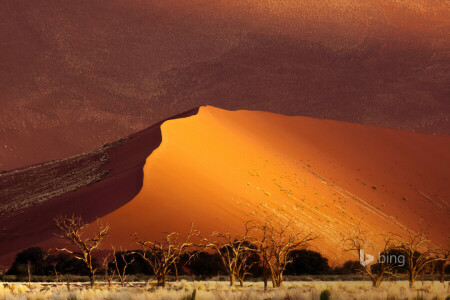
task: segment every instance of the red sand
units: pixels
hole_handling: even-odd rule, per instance
[[[0,147],[0,170],[8,170],[71,156],[98,148],[106,143],[134,133],[178,113],[206,104],[229,109],[248,109],[345,121],[394,128],[449,135],[448,55],[449,51],[448,34],[449,8],[445,0],[335,0],[331,1],[305,0],[144,0],[82,0],[72,1],[50,0],[6,0],[0,2]]]
[[[12,218],[0,217],[1,225],[13,225],[10,234],[16,237],[7,245],[7,236],[2,241],[1,262],[10,261],[16,251],[41,241],[42,246],[53,246],[51,218],[58,213],[75,210],[91,220],[94,215],[101,216],[100,221],[111,226],[111,236],[102,246],[108,249],[112,243],[117,247],[135,248],[130,235],[135,232],[147,239],[156,239],[169,231],[187,232],[191,220],[206,234],[215,230],[231,230],[239,233],[244,220],[273,216],[283,220],[294,219],[298,230],[312,230],[321,238],[312,244],[313,249],[321,252],[336,264],[355,257],[341,251],[338,245],[340,233],[357,224],[369,232],[374,245],[368,252],[375,251],[380,241],[379,233],[391,231],[402,234],[404,225],[417,228],[420,218],[428,226],[434,243],[444,244],[449,233],[449,202],[450,138],[304,117],[289,117],[270,113],[243,111],[230,112],[211,107],[202,107],[197,115],[165,122],[162,126],[162,143],[147,159],[144,169],[144,184],[138,195],[128,202],[127,195],[117,195],[118,189],[139,189],[139,178],[127,179],[124,172],[139,173],[143,154],[153,139],[148,133],[159,128],[154,127],[125,142],[114,150],[111,161],[104,167],[113,169],[105,180],[48,202],[43,205],[25,210],[22,215]],[[35,226],[38,219],[40,226]]]

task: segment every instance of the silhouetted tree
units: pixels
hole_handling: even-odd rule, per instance
[[[70,274],[75,275],[84,275],[89,276],[89,270],[84,262],[66,253],[62,252],[55,256],[49,256],[49,260],[51,257],[54,265],[54,268],[59,274],[64,275]],[[92,258],[92,264],[97,270],[100,266],[96,258]]]
[[[181,262],[183,265],[188,267],[192,274],[200,276],[204,278],[221,274],[222,275],[228,274],[224,268],[222,261],[220,257],[217,253],[211,253],[204,251],[198,251],[194,253],[184,254],[181,258]]]
[[[52,274],[53,268],[51,262],[51,258],[48,257],[47,253],[43,251],[40,247],[32,247],[19,252],[16,256],[15,260],[10,268],[6,274],[9,275],[25,276],[32,275],[48,275]]]
[[[289,255],[289,259],[293,262],[287,266],[285,273],[291,275],[305,275],[303,274],[313,275],[326,274],[330,272],[330,267],[328,264],[328,259],[323,257],[320,253],[310,250],[302,249],[300,250],[293,250]]]
[[[359,261],[355,261],[349,260],[350,261],[346,261],[341,267],[337,267],[334,269],[334,273],[340,275],[347,275],[360,273],[360,268],[361,266]]]

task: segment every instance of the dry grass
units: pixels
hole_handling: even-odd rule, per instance
[[[354,281],[350,282],[285,282],[283,288],[263,290],[262,282],[254,283],[246,283],[244,288],[238,287],[229,287],[226,282],[206,281],[190,282],[184,281],[177,283],[171,283],[167,288],[159,288],[143,282],[124,287],[114,284],[109,288],[103,283],[98,284],[96,288],[90,290],[85,284],[75,283],[71,285],[71,291],[68,290],[66,285],[57,285],[53,283],[33,283],[30,288],[25,283],[16,283],[0,284],[0,299],[87,299],[189,299],[193,299],[193,293],[197,299],[319,299],[320,293],[327,289],[331,291],[331,299],[445,299],[450,296],[450,285],[448,281],[444,283],[432,282],[418,283],[416,289],[409,289],[407,281],[384,282],[380,288],[372,288],[369,282]]]

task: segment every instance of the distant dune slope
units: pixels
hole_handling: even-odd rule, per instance
[[[0,171],[68,157],[93,150],[112,140],[134,133],[175,114],[206,104],[229,109],[248,109],[322,118],[448,135],[450,110],[449,97],[449,7],[445,0],[387,0],[383,1],[349,0],[318,1],[314,0],[164,0],[84,0],[72,1],[50,0],[2,0],[0,4],[0,138]]]

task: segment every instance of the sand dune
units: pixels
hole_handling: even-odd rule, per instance
[[[126,205],[102,218],[102,222],[112,224],[112,241],[117,245],[132,247],[130,233],[135,232],[150,239],[160,237],[162,232],[187,230],[191,220],[203,231],[224,230],[240,231],[243,221],[272,215],[283,220],[293,219],[297,222],[298,230],[312,230],[321,236],[320,240],[313,244],[314,248],[321,251],[333,262],[341,262],[351,256],[338,250],[339,233],[356,224],[369,231],[375,247],[381,240],[379,233],[388,232],[403,233],[403,225],[417,228],[420,218],[428,225],[434,243],[445,243],[449,233],[449,197],[450,137],[440,137],[332,121],[245,111],[231,112],[203,106],[197,116],[165,122],[162,127],[163,143],[148,159],[144,168],[144,185],[139,194]]]
[[[291,115],[300,115],[448,135],[450,110],[448,98],[448,4],[439,0],[388,0],[384,1],[346,0],[321,1],[313,0],[278,1],[272,0],[164,0],[97,0],[62,1],[58,0],[5,0],[0,3],[0,151],[0,170],[8,170],[71,156],[98,148],[106,143],[134,133],[178,113],[206,104],[233,110],[238,109],[262,110]]]
[[[311,246],[325,255],[334,263],[341,263],[352,256],[339,250],[340,233],[357,224],[369,232],[375,247],[379,244],[382,232],[404,233],[404,225],[417,228],[420,218],[428,226],[434,243],[444,244],[449,234],[449,196],[450,138],[304,117],[290,117],[262,112],[240,111],[231,112],[211,107],[202,107],[197,115],[171,120],[161,124],[162,144],[146,159],[142,188],[134,198],[117,194],[117,190],[132,185],[137,194],[139,180],[127,180],[123,172],[136,173],[142,165],[143,151],[152,135],[142,134],[125,141],[114,150],[118,153],[102,168],[111,169],[110,173],[101,181],[74,193],[70,193],[38,206],[25,209],[23,214],[9,218],[1,217],[2,225],[13,223],[15,227],[1,241],[2,246],[9,243],[9,253],[3,249],[3,260],[9,259],[18,248],[29,246],[41,239],[43,247],[57,243],[51,237],[51,218],[53,214],[74,210],[88,218],[101,217],[99,221],[112,225],[111,237],[104,245],[129,248],[135,247],[129,234],[136,232],[147,239],[158,239],[164,232],[173,231],[185,232],[192,220],[205,234],[214,230],[229,230],[239,232],[245,220],[257,220],[269,216],[285,221],[289,219],[295,220],[297,230],[311,230],[322,237]],[[39,214],[39,227],[34,225],[36,214]],[[7,243],[12,234],[16,238]]]

